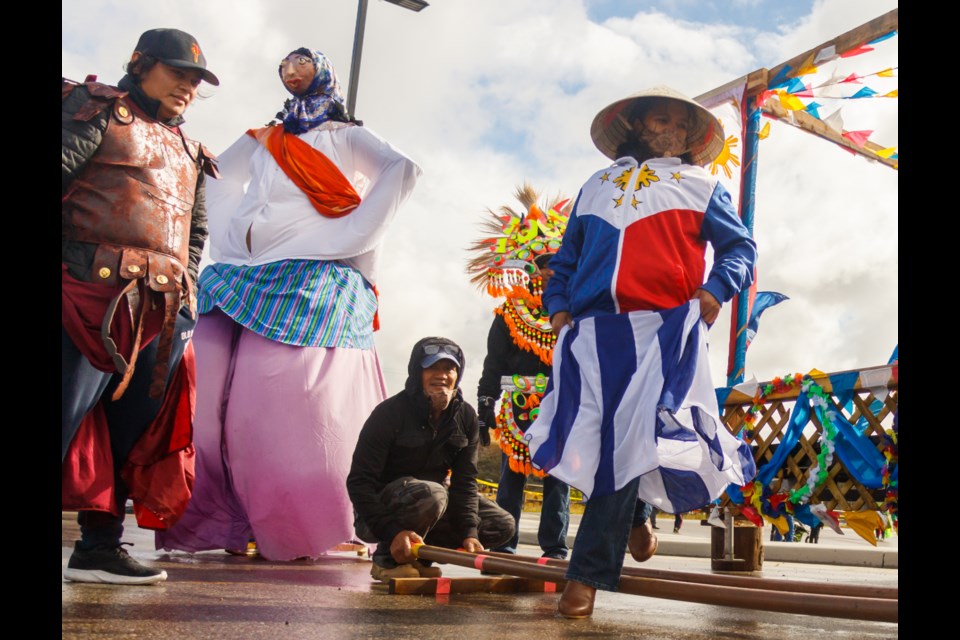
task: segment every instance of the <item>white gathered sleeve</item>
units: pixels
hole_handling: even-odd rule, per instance
[[[234,214],[239,210],[250,178],[251,157],[260,145],[255,139],[248,135],[243,135],[226,150],[218,156],[219,179],[205,181],[206,200],[210,253],[212,259],[217,262],[226,261],[229,254],[229,247],[236,245],[245,247],[245,235],[238,238],[231,237],[231,233],[237,231],[233,221]],[[227,249],[227,254],[220,253]]]
[[[422,171],[411,159],[367,128],[336,123],[319,127],[299,137],[326,155],[354,186],[363,199],[356,209],[341,218],[328,218],[317,212],[307,198],[285,174],[267,150],[250,136],[245,135],[224,153],[227,161],[221,169],[223,194],[215,193],[213,204],[218,210],[209,214],[211,229],[211,254],[216,260],[238,265],[258,265],[285,259],[342,260],[358,269],[367,281],[375,283],[377,254],[388,227],[411,193]],[[248,231],[251,239],[250,249],[245,243]]]

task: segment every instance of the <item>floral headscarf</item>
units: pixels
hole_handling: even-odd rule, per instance
[[[312,57],[316,70],[315,76],[306,91],[301,95],[296,95],[286,100],[281,111],[277,114],[277,118],[283,121],[284,129],[291,133],[298,134],[306,132],[328,120],[349,121],[344,104],[344,100],[334,68],[327,58],[321,52],[306,48],[298,48],[287,55],[298,54]],[[279,72],[282,78],[282,67]]]

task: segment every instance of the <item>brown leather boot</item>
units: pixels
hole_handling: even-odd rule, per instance
[[[574,581],[567,581],[565,588],[558,604],[558,611],[564,618],[577,619],[589,617],[593,611],[594,601],[596,592],[596,588]]]
[[[634,560],[638,562],[643,562],[649,559],[656,553],[658,546],[658,540],[656,535],[653,531],[650,522],[648,521],[642,525],[631,529],[630,535],[628,541],[628,548]]]

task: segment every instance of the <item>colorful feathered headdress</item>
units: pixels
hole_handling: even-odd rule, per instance
[[[572,206],[569,198],[558,196],[551,202],[538,205],[539,194],[527,183],[517,189],[515,197],[523,206],[523,211],[519,213],[508,206],[501,206],[498,212],[488,209],[481,228],[485,237],[475,242],[469,249],[474,256],[468,261],[467,273],[471,275],[471,282],[494,297],[528,297],[532,277],[538,272],[534,261],[540,256],[554,254],[559,250]]]

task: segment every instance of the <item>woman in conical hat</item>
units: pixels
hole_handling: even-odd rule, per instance
[[[586,180],[571,213],[561,248],[550,264],[554,274],[542,297],[558,337],[550,381],[537,421],[526,432],[533,464],[581,491],[588,499],[566,576],[568,582],[558,606],[560,614],[573,618],[591,616],[596,589],[616,590],[626,550],[640,563],[655,554],[657,542],[648,520],[651,505],[674,514],[700,507],[718,496],[730,482],[741,484],[753,474],[751,457],[742,457],[739,442],[720,424],[706,353],[706,331],[724,303],[752,282],[757,249],[723,186],[704,167],[722,150],[723,132],[718,121],[703,107],[669,87],[654,87],[606,106],[595,118],[590,132],[598,148],[614,162]],[[715,259],[708,274],[705,261],[706,243],[713,245]]]

